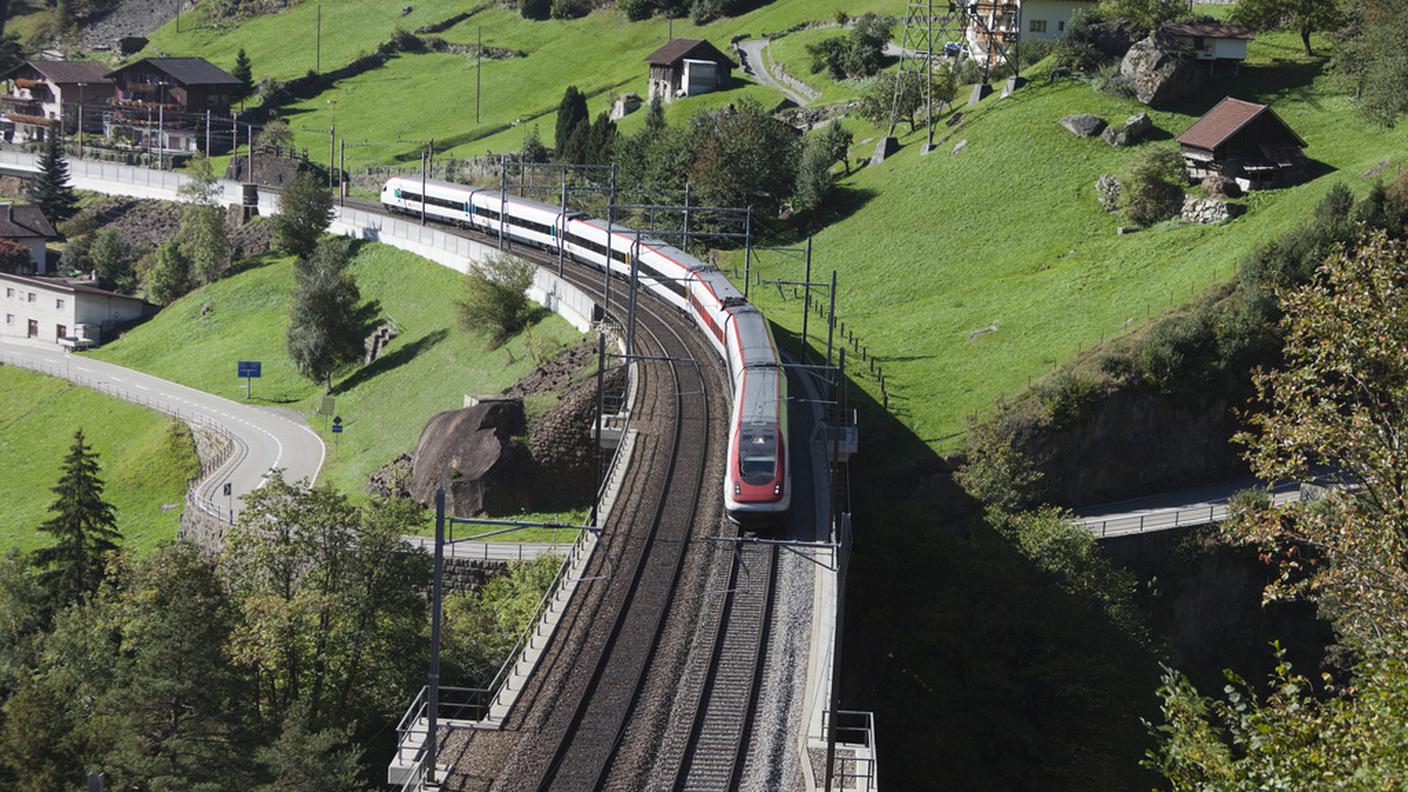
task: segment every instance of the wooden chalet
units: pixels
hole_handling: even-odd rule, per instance
[[[5,93],[0,96],[0,106],[3,110],[4,136],[8,142],[19,143],[43,140],[48,128],[63,122],[65,134],[76,132],[81,119],[86,132],[101,131],[101,112],[96,112],[114,93],[113,82],[106,76],[111,67],[103,63],[94,61],[59,61],[34,59],[25,61],[0,76],[5,85]],[[77,109],[85,104],[96,111],[84,114]]]
[[[675,38],[645,58],[650,67],[648,97],[652,100],[658,97],[667,103],[680,96],[688,96],[711,92],[728,84],[732,70],[739,65],[706,40]]]
[[[203,119],[229,117],[231,107],[243,86],[238,79],[202,58],[180,57],[154,57],[141,59],[111,72],[107,75],[115,84],[116,92],[105,120],[105,131],[109,137],[130,136],[132,145],[144,148],[158,147],[166,151],[195,152],[203,147],[203,140],[196,132],[204,127]]]
[[[1227,97],[1177,137],[1189,178],[1199,181],[1215,174],[1234,179],[1243,190],[1260,189],[1290,185],[1303,179],[1309,163],[1302,151],[1307,145],[1269,106]]]

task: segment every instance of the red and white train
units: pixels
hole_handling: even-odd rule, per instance
[[[423,208],[428,219],[497,234],[500,230],[514,241],[565,253],[586,264],[629,278],[633,256],[637,256],[638,284],[691,317],[728,365],[733,395],[724,497],[726,514],[736,522],[774,521],[787,514],[791,498],[787,451],[787,399],[786,380],[769,323],[718,270],[661,241],[637,236],[632,230],[613,225],[609,235],[606,222],[524,198],[437,180],[426,180],[423,203],[421,179],[393,177],[384,184],[379,200],[388,211],[419,215]]]

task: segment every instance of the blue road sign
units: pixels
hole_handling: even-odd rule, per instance
[[[260,378],[262,365],[260,361],[239,361],[237,364],[238,377],[243,378]]]
[[[332,425],[331,431],[336,434],[342,433],[343,429],[342,425],[338,424]]]

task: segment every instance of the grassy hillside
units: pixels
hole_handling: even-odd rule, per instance
[[[1067,113],[1093,113],[1116,123],[1146,108],[1070,80],[1049,84],[1040,78],[1008,99],[989,98],[954,129],[942,128],[940,151],[921,159],[922,132],[906,137],[899,155],[847,177],[838,220],[816,235],[814,265],[820,272],[839,271],[839,314],[861,335],[890,379],[891,407],[913,432],[933,447],[951,446],[969,414],[987,409],[998,394],[1013,394],[1083,348],[1141,322],[1146,316],[1229,274],[1250,250],[1303,220],[1332,185],[1343,182],[1360,194],[1373,183],[1360,175],[1389,155],[1403,157],[1408,131],[1375,129],[1355,116],[1350,102],[1326,75],[1324,58],[1307,59],[1291,35],[1261,35],[1240,75],[1221,79],[1170,111],[1150,111],[1158,131],[1149,145],[1164,145],[1226,94],[1269,103],[1309,144],[1306,154],[1319,164],[1319,177],[1294,188],[1253,193],[1247,214],[1225,226],[1187,226],[1172,222],[1130,235],[1115,234],[1123,220],[1100,209],[1091,186],[1100,173],[1124,171],[1139,149],[1114,149],[1098,139],[1077,139],[1056,124]],[[800,303],[760,289],[754,293],[773,320],[790,329],[800,327]],[[799,274],[776,265],[762,277]],[[856,151],[867,156],[874,143],[863,141]],[[968,144],[957,156],[949,152],[962,139]],[[861,381],[878,398],[874,379]],[[858,123],[859,137],[876,134]]]
[[[57,482],[62,462],[76,429],[82,428],[90,445],[99,453],[108,501],[115,507],[119,527],[128,545],[147,548],[175,536],[188,479],[199,474],[199,462],[188,430],[159,413],[118,400],[59,379],[4,365],[0,370],[0,467],[6,471],[0,478],[0,551],[16,546],[27,551],[52,542],[52,538],[34,530],[45,519],[53,496],[49,489]]]
[[[607,109],[606,90],[646,92],[645,56],[667,40],[668,22],[659,18],[630,24],[613,8],[575,20],[528,21],[495,3],[438,35],[453,43],[472,44],[481,33],[484,45],[525,51],[527,57],[483,63],[480,123],[474,121],[474,60],[451,54],[402,54],[380,69],[341,82],[316,97],[289,107],[286,113],[302,147],[325,152],[336,100],[336,122],[349,144],[349,164],[374,163],[415,156],[426,139],[435,138],[438,149],[460,157],[519,148],[523,133],[514,123],[534,118],[550,139],[557,103],[568,83],[595,95],[590,106],[593,114]],[[293,78],[313,68],[317,5],[307,1],[281,14],[256,18],[234,28],[213,28],[184,21],[179,35],[171,24],[154,33],[146,51],[201,55],[229,69],[240,47],[247,49],[257,77]],[[411,15],[399,17],[400,6],[375,0],[344,0],[323,4],[322,64],[325,72],[373,50],[399,27],[409,30],[462,13],[473,6],[448,0],[415,3]],[[779,30],[799,22],[833,17],[835,8],[812,0],[776,0],[751,13],[697,27],[686,19],[674,20],[674,35],[706,38],[726,51],[731,37]],[[848,5],[852,14],[870,10],[902,15],[905,8],[900,0],[859,0]],[[679,102],[677,114],[718,105],[720,95]],[[782,98],[774,91],[743,85],[738,92],[752,92],[770,105]],[[641,122],[638,115],[622,125],[626,130]]]
[[[263,377],[253,383],[253,402],[300,412],[325,439],[329,455],[321,478],[348,492],[361,492],[369,473],[415,444],[426,421],[436,412],[462,407],[464,394],[494,394],[533,368],[535,356],[546,356],[579,336],[563,319],[549,314],[499,348],[487,351],[488,334],[459,330],[454,321],[454,305],[461,277],[450,269],[391,247],[374,243],[361,246],[350,266],[365,300],[378,300],[383,317],[394,320],[402,332],[374,364],[338,379],[333,394],[345,427],[338,444],[315,414],[324,389],[298,375],[285,349],[288,301],[293,281],[291,259],[274,260],[198,291],[163,310],[156,318],[95,352],[95,356],[233,399],[243,399],[244,385],[235,375],[238,360],[262,360]]]

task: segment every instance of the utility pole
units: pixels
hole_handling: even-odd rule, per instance
[[[475,105],[475,121],[477,125],[480,121],[480,113],[482,82],[482,55],[483,51],[482,44],[482,24],[477,30],[476,53],[476,82]]]
[[[427,174],[427,156],[423,150],[421,160],[421,216],[420,218],[422,227],[426,224],[426,198]]]
[[[339,206],[345,206],[345,200],[347,192],[347,188],[345,178],[346,171],[345,160],[345,138],[339,142],[340,148],[340,162],[338,172],[339,202]]]
[[[158,132],[157,137],[158,159],[158,170],[164,169],[164,150],[165,146],[164,137],[164,107],[165,89],[166,83],[162,82],[159,86],[158,119]]]
[[[431,651],[427,701],[428,729],[426,748],[426,781],[434,785],[438,756],[438,717],[440,665],[440,643],[442,600],[442,587],[445,521],[445,494],[443,488],[437,490],[435,497],[436,511],[436,523],[433,565],[432,596]]]
[[[258,183],[255,177],[254,162],[253,125],[254,124],[247,124],[248,138],[248,149],[249,183]],[[237,141],[237,126],[236,128],[236,143]]]
[[[832,273],[828,316],[827,345],[827,354],[826,365],[831,366],[833,347],[833,337],[835,325],[836,296],[837,280],[837,274],[834,269]]]
[[[208,158],[210,155],[211,143],[211,112],[208,108],[205,112],[205,144],[204,153]]]
[[[80,82],[78,85],[79,89],[78,122],[78,155],[79,159],[83,159],[84,130],[83,125],[84,121],[83,116],[83,90],[87,83]]]
[[[802,324],[802,334],[798,357],[801,362],[805,364],[808,359],[807,351],[810,302],[812,251],[812,239],[809,235],[807,242],[804,282],[804,306]]]
[[[315,45],[315,73],[320,73],[321,49],[321,2],[319,1],[316,7],[316,22]]]
[[[335,163],[336,145],[336,141],[335,124],[330,129],[329,167],[328,168],[328,187],[330,191],[333,186],[333,175]]]

